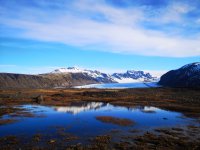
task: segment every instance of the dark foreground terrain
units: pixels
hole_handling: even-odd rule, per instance
[[[85,149],[142,149],[200,149],[200,91],[197,90],[174,88],[150,88],[146,89],[127,89],[123,90],[103,89],[54,89],[56,90],[48,89],[36,89],[32,90],[28,89],[12,90],[0,90],[0,126],[17,122],[16,116],[25,117],[46,117],[44,116],[36,116],[24,108],[16,107],[14,106],[25,104],[35,104],[53,106],[69,106],[75,102],[105,102],[113,105],[130,107],[139,106],[152,106],[167,110],[183,113],[184,117],[189,117],[194,119],[196,123],[185,126],[173,127],[157,128],[153,130],[146,130],[142,131],[134,130],[130,130],[128,135],[124,135],[120,134],[121,130],[114,130],[110,131],[106,134],[97,136],[89,139],[87,143],[81,143],[65,144],[70,141],[76,140],[80,137],[66,133],[65,129],[57,127],[57,131],[62,138],[53,138],[42,133],[36,134],[27,142],[23,142],[25,137],[21,137],[10,135],[0,137],[0,141],[1,149],[76,149],[80,150]],[[106,116],[98,116],[96,119],[105,123],[116,124],[120,126],[125,126],[134,125],[136,122],[121,118]],[[5,115],[14,116],[6,120]],[[117,136],[120,140],[114,140]]]

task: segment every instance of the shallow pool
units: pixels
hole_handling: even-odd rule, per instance
[[[139,130],[143,131],[150,130],[160,127],[167,127],[182,126],[190,124],[195,120],[185,117],[181,114],[182,113],[164,110],[154,107],[143,106],[131,107],[114,106],[114,105],[108,103],[96,102],[80,102],[76,103],[73,103],[69,106],[51,106],[31,105],[27,105],[15,106],[25,108],[36,116],[34,117],[14,117],[19,120],[14,123],[3,125],[0,126],[0,136],[13,135],[19,135],[27,137],[31,137],[35,134],[40,133],[47,135],[53,138],[57,138],[59,136],[57,130],[59,128],[63,128],[63,132],[69,133],[79,137],[80,142],[86,140],[90,137],[106,134],[112,131],[120,130],[122,134],[127,134],[125,133],[131,130]],[[118,118],[122,118],[130,120],[134,122],[134,124],[127,126],[122,126],[108,122],[106,123],[96,119],[97,116],[109,116]],[[8,114],[2,117],[5,118],[12,118]]]

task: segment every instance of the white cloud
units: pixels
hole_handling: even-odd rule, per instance
[[[155,18],[146,18],[145,15],[144,8],[116,8],[106,4],[101,1],[100,3],[95,3],[91,1],[79,1],[69,6],[71,6],[70,10],[63,9],[60,13],[54,15],[53,13],[40,10],[21,10],[19,13],[19,18],[15,19],[5,18],[7,19],[0,19],[3,24],[11,27],[25,30],[20,36],[37,40],[59,42],[80,47],[86,49],[102,50],[112,52],[153,56],[179,57],[200,56],[200,37],[189,38],[181,36],[180,34],[172,34],[159,30],[156,31],[144,28],[144,27],[138,23],[143,20],[152,21],[156,21]],[[181,14],[188,12],[190,8],[185,5],[172,5],[171,7],[166,9],[167,12],[163,14],[159,19],[161,23],[178,22],[182,23]],[[101,14],[101,19],[104,17],[105,21],[91,18]],[[24,17],[25,13],[29,18]],[[67,5],[66,9],[70,7]],[[176,31],[172,32],[176,33]]]

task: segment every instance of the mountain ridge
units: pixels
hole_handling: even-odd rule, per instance
[[[1,89],[8,88],[58,88],[62,87],[69,88],[74,86],[78,86],[90,84],[111,83],[119,83],[121,80],[121,83],[128,82],[133,82],[150,81],[155,79],[148,73],[145,74],[143,71],[130,71],[130,70],[125,73],[115,73],[111,75],[95,70],[80,69],[75,67],[69,67],[67,68],[63,68],[57,69],[51,72],[42,74],[34,75],[25,74],[7,73],[0,73],[0,87]],[[117,79],[119,80],[116,80],[116,76],[113,76],[117,74],[118,74]]]
[[[108,78],[108,80],[119,83],[139,82],[143,81],[149,81],[157,79],[155,78],[157,77],[153,77],[150,73],[144,73],[144,71],[127,70],[125,73],[117,73],[109,74],[103,73],[99,71],[95,70],[94,71],[92,70],[84,69],[80,69],[76,67],[70,67],[66,68],[63,68],[57,69],[50,73],[82,73],[87,73],[89,75],[93,77],[98,78],[101,80],[103,78]]]

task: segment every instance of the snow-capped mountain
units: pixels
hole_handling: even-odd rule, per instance
[[[181,70],[185,70],[186,72],[191,73],[200,72],[200,62],[196,62],[194,63],[188,64],[183,66],[183,67],[180,68]]]
[[[153,76],[148,73],[144,73],[143,71],[139,71],[129,70],[125,73],[116,73],[112,74],[112,78],[116,81],[120,83],[135,82],[147,81],[151,81],[155,78]]]
[[[76,67],[70,67],[68,68],[63,68],[57,69],[52,72],[43,74],[34,75],[24,74],[4,73],[0,73],[0,89],[13,88],[70,88],[76,86],[80,86],[92,84],[109,83],[122,83],[148,81],[156,81],[154,77],[152,77],[149,73],[145,73],[142,71],[128,71],[124,73],[120,73],[108,74],[95,70],[80,69]]]
[[[172,70],[168,72],[162,76],[159,82],[159,84],[166,86],[179,87],[185,87],[200,88],[200,62],[196,62],[194,63],[188,64],[176,70]]]
[[[110,74],[103,73],[99,71],[95,70],[80,69],[76,67],[70,67],[66,68],[63,68],[57,69],[50,73],[58,74],[73,73],[80,73],[85,74],[91,77],[96,79],[99,82],[103,83],[112,82],[122,83],[139,82],[143,81],[141,82],[151,81],[155,80],[155,77],[153,77],[148,73],[144,73],[143,71],[139,71],[129,70],[127,72],[123,73],[114,73],[110,75]]]
[[[67,68],[60,68],[53,71],[52,73],[76,73],[83,72],[85,71],[76,67],[69,67]]]
[[[88,76],[93,78],[97,80],[99,82],[105,83],[106,81],[106,83],[109,82],[115,82],[110,75],[106,74],[107,73],[102,73],[96,70],[92,71],[94,70],[82,69],[75,67],[69,67],[67,68],[63,68],[57,69],[50,73],[57,74],[73,73],[81,73]]]

